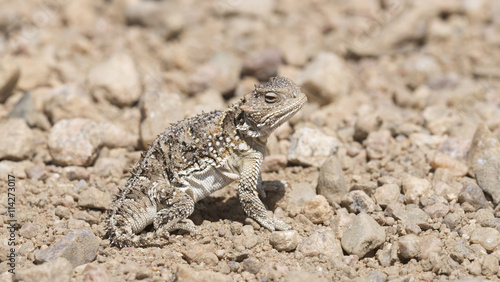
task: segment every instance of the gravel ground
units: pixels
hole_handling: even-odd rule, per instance
[[[460,1],[359,0],[351,1],[293,1],[289,0],[219,1],[61,1],[0,1],[0,192],[0,280],[7,281],[432,281],[460,280],[465,281],[500,280],[499,266],[500,252],[500,67],[500,2],[492,0]],[[244,216],[232,184],[199,202],[191,219],[197,226],[201,235],[174,233],[158,247],[118,249],[104,237],[103,217],[114,193],[125,183],[130,169],[147,145],[172,122],[205,111],[224,108],[252,89],[254,84],[276,75],[287,76],[299,84],[310,99],[306,106],[270,138],[263,170],[263,180],[286,180],[286,188],[268,194],[264,202],[272,213],[292,226],[290,231],[270,232]]]

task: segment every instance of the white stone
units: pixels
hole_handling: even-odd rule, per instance
[[[293,134],[291,138],[291,142],[287,157],[289,162],[302,165],[320,167],[326,159],[335,153],[339,145],[339,140],[335,137],[326,135],[317,129],[306,127],[302,127]]]

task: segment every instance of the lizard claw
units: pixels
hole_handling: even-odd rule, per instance
[[[282,221],[277,219],[271,218],[267,217],[269,218],[256,218],[256,221],[266,228],[272,231],[278,230],[279,231],[289,230],[291,228],[289,225]]]

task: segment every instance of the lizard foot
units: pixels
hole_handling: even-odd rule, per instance
[[[279,231],[289,230],[291,228],[289,225],[282,221],[277,219],[266,217],[268,218],[253,218],[259,223],[266,228],[272,231],[278,230]]]
[[[169,236],[171,231],[177,230],[181,230],[186,231],[193,235],[200,234],[196,227],[192,221],[188,219],[184,219],[174,224],[170,225],[161,227],[156,231],[157,235],[166,238],[170,237]]]

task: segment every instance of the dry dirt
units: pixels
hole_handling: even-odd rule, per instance
[[[281,281],[390,281],[499,280],[500,238],[500,93],[500,2],[493,0],[436,1],[382,0],[251,1],[231,0],[207,1],[74,1],[62,0],[4,1],[0,1],[0,185],[0,280],[8,281]],[[254,84],[276,75],[286,76],[297,82],[310,99],[306,106],[270,138],[262,179],[287,181],[286,189],[270,192],[264,201],[273,214],[292,226],[293,232],[270,232],[247,218],[239,205],[234,184],[199,202],[191,219],[197,226],[201,235],[174,233],[159,242],[163,245],[144,248],[116,248],[105,238],[103,220],[112,195],[125,183],[130,169],[146,145],[171,122],[205,111],[224,108],[252,89]]]

